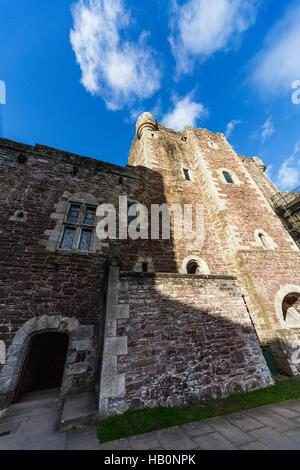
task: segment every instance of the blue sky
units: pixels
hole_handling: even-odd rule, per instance
[[[139,2],[132,0],[54,0],[47,2],[36,0],[0,0],[0,80],[6,83],[6,104],[0,104],[0,136],[28,144],[42,144],[121,165],[126,165],[130,146],[135,133],[135,120],[142,111],[151,111],[158,121],[169,127],[182,131],[184,126],[203,127],[215,132],[224,132],[237,152],[247,156],[260,156],[268,166],[268,173],[281,189],[288,190],[300,185],[300,1],[260,0],[146,0]]]

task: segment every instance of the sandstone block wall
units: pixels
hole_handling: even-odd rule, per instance
[[[269,370],[262,355],[259,343],[243,300],[234,278],[227,276],[199,276],[168,274],[137,274],[120,272],[117,297],[118,307],[127,312],[126,317],[117,319],[114,341],[126,346],[125,350],[115,350],[113,356],[116,362],[116,368],[105,374],[110,388],[104,387],[100,396],[101,407],[100,414],[105,415],[131,409],[163,405],[181,405],[196,402],[200,400],[225,397],[233,393],[239,393],[273,384]],[[117,382],[121,387],[110,387]]]
[[[282,321],[282,300],[290,292],[300,293],[299,250],[270,205],[269,198],[277,190],[263,172],[264,165],[257,157],[249,159],[236,154],[223,135],[188,127],[180,133],[157,124],[153,117],[148,114],[138,121],[138,131],[133,143],[126,168],[38,145],[34,147],[0,139],[0,214],[1,218],[0,259],[0,408],[7,405],[14,395],[31,336],[42,331],[67,331],[71,338],[62,392],[67,393],[95,387],[100,396],[99,412],[104,415],[126,409],[163,404],[183,404],[197,399],[221,397],[272,383],[256,334],[262,343],[271,345],[277,362],[285,373],[299,374],[300,328],[289,328]],[[203,237],[195,242],[175,239],[173,220],[170,240],[115,240],[96,242],[91,253],[59,250],[59,242],[69,202],[84,195],[96,204],[109,203],[118,208],[120,195],[127,195],[129,204],[140,202],[150,210],[152,204],[203,205]],[[198,260],[200,271],[211,276],[185,276],[188,260]],[[143,261],[149,262],[150,275],[134,274],[142,269]],[[231,175],[235,184],[225,182],[223,170]],[[108,268],[113,258],[115,272],[108,278]],[[267,239],[268,246],[262,247],[260,232]]]

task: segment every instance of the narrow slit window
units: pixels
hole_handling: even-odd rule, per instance
[[[68,228],[65,228],[60,248],[63,249],[69,249],[69,250],[73,249],[73,245],[75,234],[75,229],[66,227]]]
[[[189,181],[190,181],[190,179],[189,170],[187,169],[183,169],[184,175],[186,180]]]
[[[260,232],[259,236],[261,243],[263,247],[263,248],[267,249],[267,245],[265,236],[261,233]]]
[[[224,171],[223,174],[225,179],[228,184],[234,184],[234,183],[233,179],[229,173]]]
[[[82,251],[89,251],[90,249],[92,235],[92,231],[83,229],[81,235],[79,246],[79,250]]]
[[[70,207],[67,219],[67,222],[76,224],[77,223],[78,223],[79,216],[80,210],[80,206],[78,205],[71,204],[71,207]]]

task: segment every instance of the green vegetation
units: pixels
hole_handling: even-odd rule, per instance
[[[127,412],[122,415],[110,417],[96,423],[100,442],[106,442],[136,435],[170,427],[189,423],[209,418],[219,416],[283,401],[300,398],[300,380],[286,380],[277,382],[275,386],[251,392],[241,395],[231,396],[222,400],[208,401],[204,403],[183,408],[175,407],[159,407]]]

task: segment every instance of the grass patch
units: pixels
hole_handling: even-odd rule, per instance
[[[274,386],[240,395],[231,396],[221,400],[208,401],[204,403],[190,406],[184,408],[174,407],[158,407],[126,412],[122,415],[118,415],[110,417],[96,423],[99,439],[102,443],[123,438],[137,435],[170,427],[189,423],[253,408],[255,408],[274,403],[300,398],[300,380],[288,380],[276,383]]]

